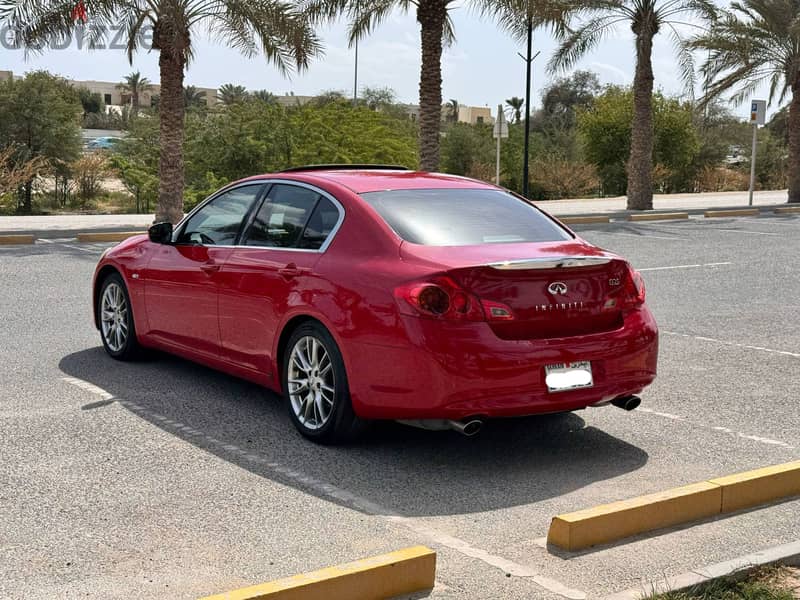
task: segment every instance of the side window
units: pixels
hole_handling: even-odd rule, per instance
[[[309,249],[320,249],[338,222],[340,214],[338,208],[327,198],[321,197],[309,220],[298,244],[298,248]]]
[[[321,197],[319,194],[307,188],[283,184],[276,184],[270,190],[267,197],[255,217],[242,244],[248,245],[287,248],[297,247],[302,233]]]
[[[239,187],[219,195],[208,203],[189,219],[180,234],[177,243],[182,244],[227,245],[233,245],[245,216],[263,188],[262,184]]]

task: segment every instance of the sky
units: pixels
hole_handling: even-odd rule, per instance
[[[467,8],[458,6],[451,13],[455,25],[456,42],[445,50],[442,58],[444,102],[456,98],[462,105],[490,106],[494,115],[497,105],[512,96],[525,96],[525,63],[517,54],[525,49],[490,21],[482,20]],[[353,49],[348,47],[344,23],[337,23],[320,31],[326,51],[305,72],[286,78],[261,57],[249,59],[203,35],[196,39],[195,58],[187,70],[186,84],[201,87],[217,87],[226,83],[243,85],[250,90],[266,89],[280,96],[291,91],[298,95],[311,95],[327,90],[341,90],[352,95],[354,58]],[[359,45],[359,87],[391,87],[401,102],[417,103],[420,61],[419,28],[413,15],[397,12]],[[24,51],[0,47],[0,70],[11,70],[18,74],[35,69],[45,69],[70,79],[117,81],[133,70],[139,70],[152,81],[158,82],[158,65],[156,52],[139,51],[131,67],[123,50],[80,50],[73,46],[26,57]],[[621,25],[575,67],[595,71],[603,84],[631,84],[633,76],[634,58],[632,32]],[[661,34],[656,39],[653,51],[653,64],[656,88],[670,95],[684,94],[671,41]],[[542,89],[552,78],[545,66],[557,45],[546,29],[534,34],[534,51],[541,51],[533,67],[532,105],[538,105]],[[736,115],[747,116],[749,105],[731,107]]]

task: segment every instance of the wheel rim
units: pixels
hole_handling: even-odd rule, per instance
[[[129,331],[128,315],[129,315],[127,303],[122,289],[117,283],[112,283],[105,287],[101,302],[101,323],[103,338],[109,348],[114,352],[119,352],[124,347],[128,337]]]
[[[299,422],[308,429],[315,430],[319,429],[327,423],[332,413],[335,399],[335,381],[331,358],[327,350],[320,340],[310,335],[298,340],[290,353],[287,383],[289,397],[292,409]]]

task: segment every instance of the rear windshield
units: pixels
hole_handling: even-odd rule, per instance
[[[532,206],[508,193],[499,190],[481,189],[418,189],[371,192],[360,194],[402,239],[412,243],[433,246],[452,246],[500,243],[538,242],[561,241],[571,239],[568,233]]]

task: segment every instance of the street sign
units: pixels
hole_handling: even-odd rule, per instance
[[[501,106],[499,104],[498,109],[498,115],[494,125],[493,133],[493,137],[496,139],[509,137],[508,128],[508,124]]]
[[[750,123],[759,126],[765,125],[766,115],[766,101],[762,100],[752,100],[751,102]]]

